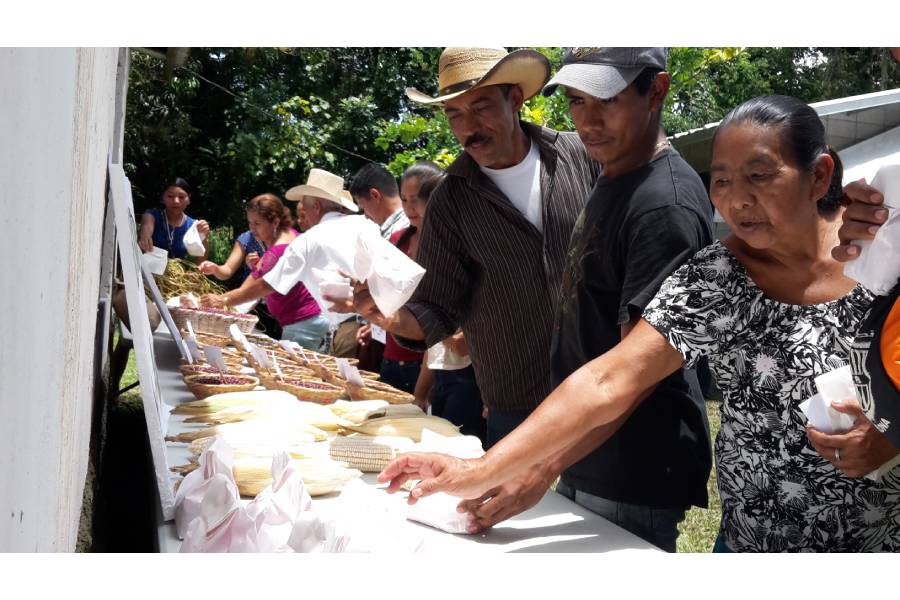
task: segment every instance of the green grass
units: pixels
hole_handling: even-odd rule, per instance
[[[136,409],[142,410],[142,403],[140,386],[138,385],[119,396],[116,402],[119,407],[127,410]],[[120,384],[120,390],[133,383],[138,381],[138,378],[134,351],[130,351],[127,365],[123,373]],[[114,338],[114,344],[118,341],[118,328],[116,328]]]
[[[718,533],[721,514],[721,506],[717,486],[715,463],[708,482],[709,508],[705,509],[694,507],[688,512],[684,521],[678,525],[680,534],[677,541],[677,552],[698,552],[703,553],[711,551]],[[706,401],[711,437],[714,440],[720,426],[719,404],[714,401]]]

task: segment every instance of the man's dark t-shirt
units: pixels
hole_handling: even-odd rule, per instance
[[[552,363],[554,388],[582,365],[610,350],[621,340],[621,326],[638,318],[667,276],[713,240],[711,204],[700,178],[675,150],[666,149],[641,168],[613,180],[600,176],[574,229],[567,257],[553,342]],[[705,406],[694,371],[680,370],[664,380],[609,440],[563,473],[563,481],[578,490],[615,501],[661,508],[677,508],[707,505],[706,484],[711,466],[711,454]]]

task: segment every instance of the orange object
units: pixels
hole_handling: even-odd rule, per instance
[[[882,328],[880,343],[880,351],[883,365],[886,372],[896,389],[900,390],[900,297],[898,297],[893,306]]]

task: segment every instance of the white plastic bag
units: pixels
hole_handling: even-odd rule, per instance
[[[424,269],[395,246],[381,237],[373,230],[365,230],[359,233],[354,264],[354,277],[361,281],[367,281],[370,292],[375,303],[384,316],[393,314],[409,300],[425,273]]]
[[[175,516],[176,528],[179,538],[184,538],[192,521],[201,515],[208,489],[212,486],[221,485],[231,487],[235,498],[239,498],[237,486],[233,478],[232,466],[233,462],[233,451],[224,439],[216,437],[199,458],[199,467],[187,475],[181,483],[175,497]]]
[[[194,221],[183,237],[183,243],[188,253],[192,256],[202,256],[206,251],[197,227],[197,221]]]
[[[311,509],[312,499],[306,490],[302,480],[290,465],[290,457],[287,452],[281,452],[273,456],[272,464],[273,483],[259,494],[246,508],[248,515],[254,520],[256,528],[258,552],[276,552],[291,551],[288,541],[293,531],[294,525],[302,513]]]
[[[845,275],[857,281],[877,295],[887,295],[900,278],[900,165],[885,165],[880,168],[870,185],[884,195],[884,207],[888,209],[889,215],[887,221],[881,226],[873,241],[854,242],[861,248],[860,256],[846,265],[844,271]]]
[[[141,260],[154,275],[163,275],[167,265],[168,253],[165,249],[154,246],[151,252],[143,253],[141,256]]]
[[[180,552],[254,552],[258,551],[256,525],[241,503],[237,490],[222,477],[216,476],[205,491],[201,514],[192,520],[186,532]]]

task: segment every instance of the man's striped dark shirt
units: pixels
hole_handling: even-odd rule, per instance
[[[465,333],[482,398],[487,407],[500,413],[534,409],[551,390],[550,355],[552,333],[565,257],[574,223],[582,210],[599,170],[575,133],[563,133],[522,122],[523,130],[539,148],[543,233],[534,226],[481,170],[472,158],[464,152],[448,169],[448,177],[434,192],[424,220],[417,260],[427,271],[412,299],[406,305],[417,319],[430,346],[453,334],[460,325]],[[423,344],[397,338],[403,345],[420,350]]]

